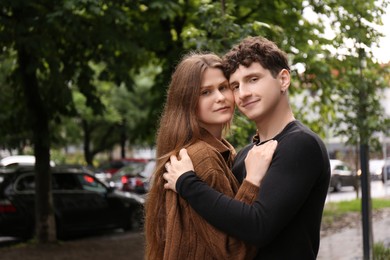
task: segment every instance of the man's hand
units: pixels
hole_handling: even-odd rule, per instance
[[[249,151],[245,160],[245,165],[247,174],[245,179],[255,185],[260,187],[260,183],[268,169],[270,164],[272,160],[273,155],[277,145],[277,140],[271,140],[259,146],[255,146]]]
[[[191,160],[185,148],[184,148],[180,150],[179,154],[179,158],[174,155],[170,156],[170,161],[165,164],[166,171],[168,171],[163,174],[163,178],[167,181],[164,185],[165,190],[166,189],[170,189],[176,192],[176,183],[178,178],[184,173],[190,171],[194,171],[194,168]]]

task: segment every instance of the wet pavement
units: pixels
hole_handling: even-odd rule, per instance
[[[354,228],[348,228],[344,229],[339,232],[321,238],[320,250],[317,259],[320,260],[359,260],[363,259],[363,239],[362,226],[361,224]],[[390,247],[390,210],[387,210],[382,219],[378,221],[374,221],[372,224],[373,238],[374,243],[380,242],[384,243],[385,246]]]
[[[100,236],[95,236],[71,241],[61,242],[61,246],[54,246],[43,248],[36,247],[12,246],[0,247],[0,260],[7,260],[21,259],[25,260],[38,260],[47,259],[58,260],[81,259],[105,260],[110,258],[117,260],[126,260],[130,259],[135,260],[143,260],[144,244],[144,239],[142,231],[134,232],[119,232],[110,233]],[[318,256],[317,260],[359,260],[363,259],[363,245],[361,224],[353,228],[345,228],[338,232],[322,237]],[[390,247],[390,210],[389,208],[380,220],[373,222],[373,237],[375,242],[383,242]]]
[[[19,242],[12,238],[0,237],[0,260],[14,259],[33,260],[51,259],[55,260],[70,259],[82,259],[105,260],[109,258],[117,260],[132,259],[136,260],[143,259],[144,241],[143,234],[140,232],[116,232],[101,236],[91,237],[79,240],[63,242],[63,247],[52,248],[47,250],[41,250],[34,248],[13,247],[12,245]],[[344,228],[337,232],[326,236],[322,236],[319,252],[317,260],[359,260],[363,259],[363,236],[360,222],[353,228]],[[390,247],[390,209],[387,209],[381,220],[373,220],[373,238],[374,242],[382,242],[388,247]],[[332,202],[356,198],[356,193],[352,190],[345,189],[343,192],[329,194],[326,202]],[[378,182],[372,185],[373,197],[385,197],[390,199],[389,194],[390,185],[382,185]]]

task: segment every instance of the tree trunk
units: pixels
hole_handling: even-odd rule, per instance
[[[23,46],[18,46],[18,63],[28,112],[33,136],[34,153],[36,158],[35,169],[35,180],[36,184],[35,191],[35,230],[38,243],[46,243],[56,241],[55,220],[53,210],[53,203],[51,189],[50,158],[50,136],[48,115],[39,91],[38,82],[35,72],[32,65],[34,59],[28,53]]]
[[[93,154],[92,154],[90,146],[91,144],[90,129],[89,124],[87,121],[87,120],[82,119],[82,127],[84,135],[84,157],[86,162],[89,166],[93,166]]]
[[[123,119],[122,122],[120,129],[121,128],[120,132],[121,131],[120,143],[121,149],[121,158],[126,158],[126,143],[127,139],[126,130],[126,119]]]

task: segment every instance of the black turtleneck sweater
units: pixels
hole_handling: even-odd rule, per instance
[[[330,170],[328,154],[325,146],[319,137],[309,129],[298,121],[293,121],[286,126],[283,131],[273,138],[278,142],[271,164],[261,184],[257,200],[251,205],[238,201],[212,189],[198,178],[195,173],[191,171],[181,175],[176,184],[177,191],[195,210],[199,214],[210,223],[219,229],[246,242],[252,243],[258,247],[258,253],[255,259],[315,259],[318,253],[322,213],[328,189],[330,176]],[[244,160],[249,150],[255,145],[261,144],[261,140],[257,138],[254,143],[248,145],[237,154],[232,171],[241,184],[246,174]]]

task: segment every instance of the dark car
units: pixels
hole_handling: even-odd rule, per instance
[[[358,186],[359,180],[359,179],[355,171],[349,166],[344,162],[340,160],[331,159],[330,161],[331,171],[330,188],[332,188],[334,192],[335,191],[339,191],[343,188],[341,187],[351,186],[356,190]]]
[[[80,234],[90,231],[95,231],[105,229],[122,228],[127,231],[142,222],[144,199],[136,194],[126,192],[121,192],[114,190],[98,180],[95,176],[79,169],[66,167],[54,167],[51,169],[52,175],[52,191],[55,217],[58,238],[66,238],[73,235]],[[3,169],[0,173],[0,235],[27,238],[32,238],[35,224],[35,210],[35,177],[32,167],[28,168],[19,168],[12,171]]]
[[[155,160],[149,160],[146,164],[140,165],[134,166],[136,165],[131,165],[125,166],[118,170],[115,175],[114,175],[107,181],[110,186],[123,191],[127,191],[134,192],[138,194],[144,194],[148,192],[149,188],[150,179],[154,170],[156,164]]]

